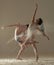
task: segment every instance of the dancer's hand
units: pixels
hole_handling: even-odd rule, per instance
[[[26,48],[26,44],[22,43],[22,47]]]
[[[36,2],[36,8],[38,8],[38,4]]]
[[[48,40],[50,40],[48,36],[46,36]]]

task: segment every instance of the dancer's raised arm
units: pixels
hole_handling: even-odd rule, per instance
[[[36,14],[38,8],[38,4],[36,2],[36,8],[33,16],[32,23],[34,23]]]

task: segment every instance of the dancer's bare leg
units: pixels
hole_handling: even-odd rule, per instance
[[[20,49],[17,56],[17,59],[21,59],[22,60],[20,57],[25,48],[29,47],[28,46],[32,44],[32,48],[33,46],[35,54],[36,57],[37,53],[36,55],[37,51],[35,44],[33,44],[31,43],[38,43],[38,42],[33,40],[31,41],[30,39],[29,42],[28,40],[24,46],[23,43],[19,43]],[[35,51],[36,49],[36,53]],[[38,58],[38,57],[37,56],[37,58]]]
[[[33,48],[36,60],[37,62],[39,57],[38,56],[38,51],[36,46],[34,42],[33,44],[31,44]]]
[[[22,53],[25,48],[24,45],[23,47],[21,43],[20,48],[20,49],[17,55],[17,59],[23,60],[20,58],[20,57]]]

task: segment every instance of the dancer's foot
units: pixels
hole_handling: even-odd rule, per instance
[[[15,59],[22,60],[22,58],[15,57],[17,58]]]
[[[39,58],[39,57],[37,55],[36,60],[37,63]]]

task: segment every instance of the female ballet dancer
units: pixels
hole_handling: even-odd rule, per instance
[[[49,37],[46,35],[43,22],[42,18],[39,18],[35,20],[35,16],[37,11],[38,5],[39,4],[36,4],[36,8],[33,16],[32,22],[29,26],[27,30],[27,37],[23,44],[24,46],[28,40],[29,39],[33,40],[34,42],[35,36],[34,31],[36,30],[40,31],[43,35],[44,36],[49,40]],[[38,60],[38,51],[36,45],[37,44],[33,42],[31,45],[32,45],[35,55],[36,61]]]

